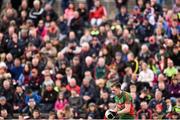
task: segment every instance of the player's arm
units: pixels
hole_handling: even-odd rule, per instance
[[[117,114],[121,115],[119,114],[125,114],[130,112],[130,110],[131,104],[127,103],[125,103],[125,108],[119,111],[117,111]]]
[[[117,114],[123,114],[130,113],[131,103],[131,99],[128,94],[125,94],[125,105],[123,109],[117,111]]]

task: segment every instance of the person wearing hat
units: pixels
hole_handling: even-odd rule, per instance
[[[114,82],[111,86],[111,90],[114,95],[115,95],[114,99],[116,106],[113,110],[113,112],[116,112],[117,116],[121,119],[134,119],[134,116],[135,112],[134,114],[135,110],[134,112],[133,99],[129,92],[123,91],[121,89],[121,84],[117,81],[118,82]]]

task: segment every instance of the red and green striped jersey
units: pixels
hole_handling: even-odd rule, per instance
[[[120,96],[115,96],[115,98],[114,99],[116,103],[119,110],[121,110],[125,108],[125,104],[130,104],[130,112],[126,114],[120,115],[120,118],[123,119],[133,119],[135,113],[134,109],[133,100],[132,96],[127,92],[123,91],[122,92]]]

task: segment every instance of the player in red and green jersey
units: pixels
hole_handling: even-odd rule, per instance
[[[134,119],[134,115],[135,113],[134,109],[132,96],[127,92],[121,90],[121,86],[120,83],[115,83],[111,85],[111,89],[112,91],[115,95],[114,99],[116,104],[116,109],[115,107],[114,112],[116,112],[118,117],[121,119]]]

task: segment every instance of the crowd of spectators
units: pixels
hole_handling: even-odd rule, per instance
[[[180,0],[175,0],[171,9],[168,9],[162,0],[136,0],[136,5],[131,9],[127,9],[131,0],[115,0],[116,6],[111,6],[111,9],[118,9],[114,18],[110,19],[105,6],[98,0],[86,0],[87,4],[81,2],[75,4],[73,0],[61,0],[62,15],[57,15],[57,10],[53,7],[56,2],[55,0],[10,0],[5,6],[1,6],[0,18],[0,115],[0,119],[10,119],[15,118],[22,119],[63,119],[77,119],[81,118],[90,119],[103,119],[106,110],[114,107],[113,95],[110,89],[111,83],[118,80],[122,85],[121,89],[130,92],[134,100],[134,106],[136,111],[135,118],[140,119],[180,119],[180,61],[180,56],[179,52],[180,48]],[[2,5],[3,0],[0,0],[0,5]]]

